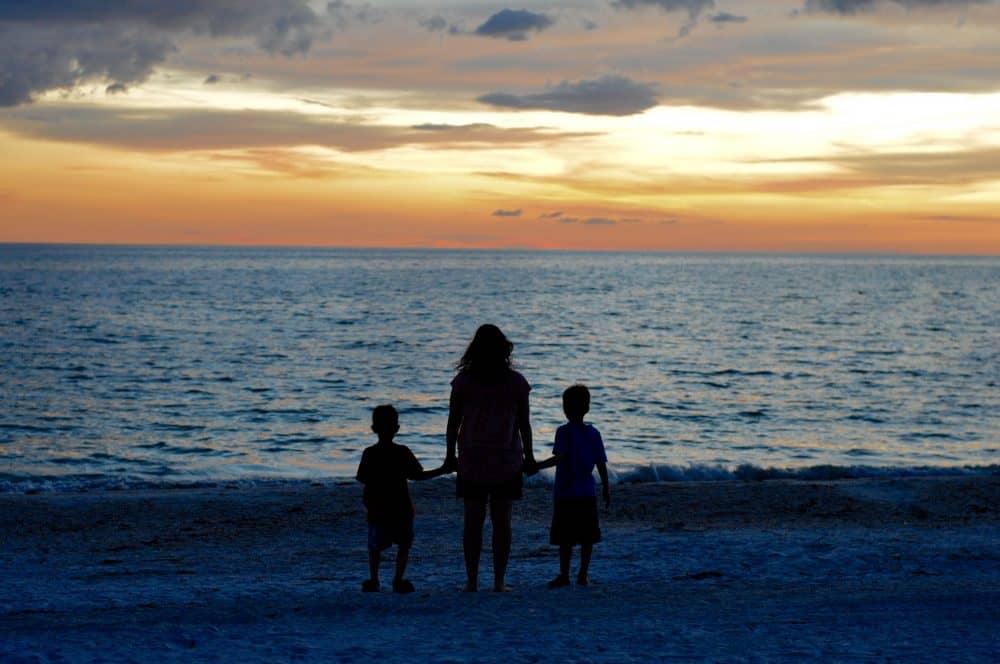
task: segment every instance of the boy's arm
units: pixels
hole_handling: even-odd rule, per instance
[[[540,470],[553,467],[557,465],[561,461],[564,456],[564,453],[558,453],[560,454],[555,454],[551,457],[541,462],[536,463],[535,468],[536,470]]]
[[[413,475],[410,479],[417,481],[432,479],[455,471],[446,463],[437,468],[429,470],[423,470],[420,472]]]
[[[566,453],[565,436],[565,429],[561,427],[556,431],[553,449],[553,455],[549,458],[541,462],[537,462],[532,465],[526,467],[525,471],[527,475],[531,476],[543,469],[556,466],[562,460]]]
[[[611,502],[609,478],[606,463],[601,462],[596,464],[602,484],[602,493],[606,507],[610,507]]]

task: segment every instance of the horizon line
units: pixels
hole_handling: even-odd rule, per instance
[[[12,241],[0,240],[0,247],[111,247],[124,248],[265,249],[314,249],[376,251],[417,251],[440,252],[456,251],[483,252],[566,253],[622,253],[645,254],[696,255],[819,256],[892,257],[987,258],[1000,258],[1000,253],[992,254],[916,252],[887,250],[857,251],[819,250],[746,250],[720,249],[716,250],[674,249],[585,248],[549,248],[505,246],[470,246],[466,247],[406,246],[308,244],[224,243],[206,243],[156,242],[142,243],[120,242],[74,242]]]

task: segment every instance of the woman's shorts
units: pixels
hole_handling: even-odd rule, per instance
[[[411,547],[414,538],[413,525],[413,519],[402,519],[398,521],[386,523],[368,523],[368,546],[369,550],[381,552],[395,544],[401,547]]]
[[[509,480],[498,482],[484,482],[465,480],[459,477],[456,481],[456,495],[460,498],[485,501],[492,500],[501,500],[510,501],[522,499],[523,476],[519,473]]]
[[[583,497],[581,498],[571,498],[555,499],[554,504],[553,517],[550,532],[550,544],[557,545],[595,544],[601,541],[596,497]]]

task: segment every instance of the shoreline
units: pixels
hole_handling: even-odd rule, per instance
[[[631,465],[611,463],[609,468],[612,484],[618,486],[665,483],[700,484],[715,482],[760,482],[781,480],[811,482],[863,480],[885,480],[990,477],[1000,477],[1000,464],[969,464],[946,466],[921,465],[899,466],[852,465],[827,463],[791,467],[759,466],[751,464],[728,465],[692,464],[645,464]],[[41,494],[138,491],[147,490],[194,490],[222,488],[262,489],[289,486],[349,484],[354,482],[354,465],[343,475],[317,475],[291,476],[269,475],[227,478],[214,477],[163,480],[115,475],[21,475],[10,472],[0,472],[0,494]],[[553,475],[551,471],[543,471],[539,475],[525,479],[526,486],[540,487],[551,486]]]
[[[365,528],[360,485],[353,482],[283,486],[0,495],[0,569],[6,570],[0,596],[0,658],[9,661],[156,659],[160,661],[314,659],[348,661],[372,656],[395,662],[429,658],[450,661],[548,660],[621,661],[647,659],[792,659],[817,658],[982,661],[1000,653],[1000,476],[802,481],[663,483],[615,485],[611,511],[601,513],[604,540],[594,548],[593,587],[548,591],[544,584],[557,571],[557,549],[547,544],[552,495],[547,487],[529,486],[514,509],[514,544],[508,578],[513,592],[462,594],[461,507],[448,480],[413,483],[417,533],[408,574],[418,588],[414,595],[361,594],[358,584],[366,576]],[[487,586],[491,568],[487,533],[481,582]],[[385,590],[392,563],[382,563]]]

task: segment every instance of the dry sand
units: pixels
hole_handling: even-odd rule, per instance
[[[515,540],[506,593],[462,593],[461,510],[449,479],[412,486],[419,517],[409,575],[419,590],[410,596],[359,593],[365,575],[365,529],[359,485],[338,482],[74,494],[0,495],[0,661],[353,661],[376,658],[394,661],[585,661],[839,659],[846,660],[997,661],[1000,649],[1000,476],[966,477],[868,480],[665,483],[614,486],[614,507],[602,515],[605,540],[595,548],[591,587],[547,591],[544,583],[557,572],[556,550],[546,544],[551,495],[546,487],[531,487],[515,510]],[[482,583],[490,586],[488,531]],[[383,563],[384,587],[392,571]]]

